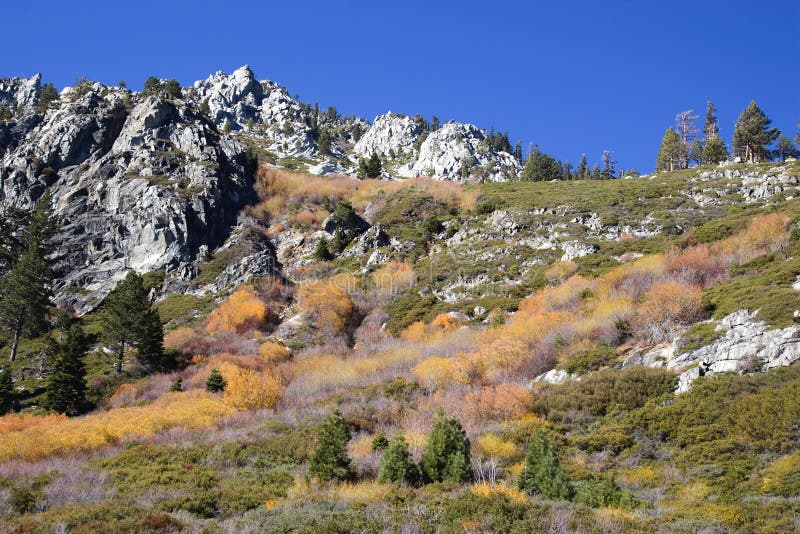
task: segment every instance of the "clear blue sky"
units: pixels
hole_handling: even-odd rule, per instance
[[[304,100],[369,118],[389,110],[462,121],[509,131],[512,141],[533,142],[562,160],[577,161],[583,151],[595,163],[604,148],[612,149],[621,167],[651,171],[663,132],[679,111],[692,108],[702,117],[707,98],[716,102],[723,134],[729,141],[737,114],[754,98],[780,128],[792,137],[800,120],[800,71],[796,67],[800,50],[800,1],[587,1],[519,2],[496,1],[312,2],[137,0],[130,2],[12,1],[3,5],[3,45],[0,54],[0,76],[41,74],[61,88],[81,76],[112,84],[124,79],[131,88],[140,88],[149,75],[176,78],[185,86],[218,70],[230,71],[249,63],[259,78],[276,80]]]

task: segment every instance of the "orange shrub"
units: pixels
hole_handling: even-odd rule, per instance
[[[447,331],[457,327],[461,324],[456,318],[449,314],[445,313],[441,313],[434,318],[431,322],[431,327],[438,330]]]
[[[279,363],[291,359],[291,354],[287,348],[281,343],[271,341],[267,341],[260,346],[258,355],[272,363]]]
[[[552,264],[544,273],[545,278],[550,282],[561,281],[571,276],[576,273],[579,267],[575,262],[569,261],[559,261]]]
[[[193,328],[183,327],[166,333],[164,337],[164,348],[181,351],[191,343],[198,338],[198,333]]]
[[[740,262],[745,262],[764,254],[775,252],[784,248],[788,240],[790,220],[785,214],[779,213],[756,216],[747,227],[736,235],[712,245],[713,254],[726,255],[731,254],[737,257]]]
[[[667,269],[669,274],[678,281],[685,284],[698,285],[702,287],[707,287],[725,277],[729,263],[728,257],[717,254],[712,254],[707,244],[702,244],[690,248],[679,254],[672,254],[667,259]]]
[[[420,342],[425,340],[428,336],[426,325],[423,321],[418,321],[411,324],[402,331],[400,333],[400,337],[406,341],[413,342]]]
[[[314,320],[318,327],[335,333],[344,331],[349,324],[353,311],[353,304],[349,296],[348,291],[356,287],[357,283],[353,277],[336,277],[324,280],[304,281],[298,291],[300,310]]]
[[[459,365],[459,362],[452,358],[431,357],[424,360],[412,368],[412,372],[419,382],[430,391],[445,387],[462,376],[462,370]]]
[[[283,392],[283,386],[280,379],[268,371],[256,371],[248,369],[242,369],[229,364],[224,364],[218,369],[227,382],[223,395],[225,403],[239,410],[253,410],[273,407],[281,397]]]
[[[636,318],[637,328],[641,335],[655,341],[665,340],[670,334],[675,325],[692,323],[701,319],[703,315],[702,289],[697,286],[689,286],[674,282],[660,282],[653,285],[646,295],[645,300],[637,311]]]
[[[43,416],[28,414],[22,414],[18,415],[7,415],[0,418],[0,434],[17,431],[43,424],[54,424],[69,419],[65,414],[50,414]]]
[[[504,420],[522,416],[526,411],[527,406],[530,402],[531,394],[527,388],[519,384],[502,383],[498,385],[485,387],[468,394],[466,398],[466,404],[470,413],[478,420]]]
[[[573,309],[581,302],[580,295],[582,291],[593,288],[593,282],[579,275],[574,275],[555,287],[547,287],[520,302],[519,308],[519,312],[525,315],[532,315],[544,311],[568,310]]]
[[[233,293],[229,299],[211,312],[207,318],[206,331],[210,333],[229,331],[243,331],[253,328],[261,328],[267,317],[267,308],[249,286],[242,286]]]
[[[407,263],[393,260],[375,271],[372,275],[373,282],[380,292],[390,294],[395,294],[409,287],[413,286],[416,282],[416,276],[411,265]]]

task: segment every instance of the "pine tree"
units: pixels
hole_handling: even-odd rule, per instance
[[[521,142],[518,141],[515,146],[513,156],[514,154],[515,159],[520,163],[522,163],[522,149]]]
[[[680,139],[677,132],[672,127],[668,127],[664,135],[658,155],[656,167],[656,171],[672,171],[680,167],[681,149]]]
[[[600,175],[602,179],[612,179],[616,177],[616,161],[612,159],[610,150],[604,150],[602,156],[601,160],[603,165]]]
[[[574,489],[566,472],[559,462],[556,452],[540,429],[534,437],[527,451],[524,466],[517,480],[517,487],[521,490],[531,493],[540,493],[544,498],[568,500],[574,495]]]
[[[13,404],[14,394],[14,388],[10,369],[7,366],[0,371],[0,415],[7,413],[11,408]]]
[[[534,149],[526,160],[521,174],[520,179],[524,181],[544,181],[557,180],[561,178],[561,169],[557,161],[551,156],[542,152],[538,147],[538,145],[534,145]]]
[[[698,116],[693,115],[693,110],[687,110],[676,115],[676,129],[680,141],[679,160],[679,168],[688,168],[690,162],[692,149],[697,131],[695,123]]]
[[[329,243],[328,239],[323,237],[318,241],[316,245],[313,253],[313,257],[319,261],[329,261],[333,259],[333,256],[330,251]]]
[[[382,457],[380,463],[380,468],[377,481],[381,483],[403,483],[414,485],[418,483],[420,479],[419,468],[414,462],[403,434],[400,431],[395,437]]]
[[[768,148],[779,136],[778,130],[770,126],[772,122],[753,100],[740,115],[735,126],[733,146],[734,151],[750,163],[755,163],[764,159],[768,159],[770,153]]]
[[[383,432],[379,432],[375,437],[372,442],[371,446],[371,450],[374,452],[381,451],[387,449],[389,445],[389,441],[388,440]]]
[[[591,175],[591,179],[595,179],[596,180],[601,178],[601,174],[599,165],[595,164],[592,168]]]
[[[318,443],[309,460],[309,473],[322,482],[354,480],[355,476],[355,470],[347,452],[347,444],[350,439],[350,433],[342,416],[338,410],[334,410],[330,416],[321,425],[318,436]]]
[[[59,326],[62,330],[61,342],[54,342],[55,346],[50,366],[50,376],[48,377],[47,396],[45,407],[57,413],[65,413],[71,416],[80,414],[84,409],[86,402],[85,394],[86,386],[83,359],[88,348],[88,342],[83,330],[79,324],[70,324],[69,317],[63,316]]]
[[[586,155],[582,154],[577,168],[575,174],[578,179],[588,179],[588,174],[589,170]]]
[[[206,381],[206,390],[212,393],[218,393],[224,391],[225,387],[227,386],[227,382],[221,374],[217,368],[213,368],[210,373]]]
[[[776,143],[775,156],[784,162],[788,158],[796,158],[798,155],[798,151],[791,139],[782,133],[781,132]]]
[[[115,360],[117,373],[121,373],[126,349],[134,346],[137,350],[137,358],[145,365],[159,365],[163,357],[163,331],[158,314],[152,308],[141,276],[131,271],[106,298],[102,306],[103,339],[110,344],[116,356]]]
[[[0,284],[2,295],[0,302],[0,323],[12,336],[10,359],[13,363],[16,357],[19,341],[23,334],[36,335],[43,330],[50,300],[53,275],[48,263],[44,258],[38,243],[34,242],[25,249]]]
[[[469,464],[470,458],[470,444],[460,423],[454,418],[447,418],[441,409],[435,421],[421,460],[420,466],[422,477],[425,482],[434,482],[449,481],[458,483],[472,480],[473,474]]]
[[[574,177],[572,170],[572,165],[570,161],[567,161],[561,166],[562,170],[562,180],[572,180]]]
[[[171,385],[169,391],[172,392],[182,392],[183,390],[182,378],[179,375],[174,381]]]
[[[59,96],[58,92],[55,88],[52,83],[48,83],[42,86],[39,97],[38,106],[41,113],[45,113],[52,103],[58,100]]]

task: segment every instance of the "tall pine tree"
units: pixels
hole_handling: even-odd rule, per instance
[[[770,152],[769,147],[779,136],[778,130],[770,126],[772,122],[755,102],[751,101],[747,108],[740,114],[735,127],[733,144],[735,152],[741,156],[749,163],[755,163],[769,158]]]
[[[544,181],[557,180],[561,178],[561,168],[557,161],[551,156],[541,151],[538,147],[538,145],[534,145],[534,149],[526,160],[521,174],[520,179],[524,181]]]
[[[541,430],[534,437],[528,448],[524,466],[517,480],[517,485],[519,489],[533,494],[537,493],[548,499],[556,499],[569,500],[574,494],[574,489],[566,472],[559,462],[556,452]]]
[[[103,338],[111,347],[115,355],[115,365],[118,373],[122,372],[126,349],[133,347],[137,349],[137,359],[146,366],[159,366],[163,361],[163,329],[157,312],[152,309],[142,277],[131,271],[107,297],[102,307]]]
[[[436,482],[447,481],[459,483],[472,480],[473,474],[470,465],[470,443],[460,423],[454,418],[447,418],[441,409],[434,423],[420,463],[422,477],[425,482]]]
[[[681,159],[681,142],[678,133],[672,127],[668,127],[664,135],[658,155],[656,167],[656,171],[672,171],[679,167]]]
[[[719,134],[719,129],[716,114],[716,109],[712,101],[707,101],[707,108],[703,131],[703,145],[701,155],[703,164],[716,164],[728,158],[728,152],[724,142]]]
[[[399,432],[390,443],[386,451],[381,458],[378,478],[378,482],[383,483],[393,482],[414,485],[418,483],[420,479],[420,475],[419,468],[414,462],[403,434]]]
[[[11,408],[13,404],[14,392],[13,382],[10,368],[6,365],[0,372],[0,415],[7,413]]]
[[[71,416],[77,415],[83,411],[86,403],[85,392],[86,388],[85,375],[85,368],[82,360],[88,348],[88,342],[83,330],[79,324],[70,324],[69,318],[65,316],[61,320],[59,325],[62,330],[61,340],[56,342],[51,359],[45,407],[57,413],[65,413]]]
[[[318,443],[309,460],[309,473],[322,482],[354,480],[356,474],[347,450],[347,444],[350,439],[350,433],[342,416],[338,410],[334,410],[330,416],[321,425],[318,436]]]

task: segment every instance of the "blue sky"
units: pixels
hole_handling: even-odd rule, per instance
[[[754,98],[780,128],[793,137],[800,119],[800,71],[796,66],[800,48],[800,1],[685,1],[435,2],[289,2],[211,2],[174,0],[121,2],[10,1],[3,6],[3,48],[0,52],[0,76],[41,74],[61,88],[81,76],[112,84],[124,79],[130,88],[140,88],[149,75],[176,78],[185,86],[218,70],[228,71],[249,63],[259,78],[276,80],[306,101],[335,106],[341,112],[371,118],[388,110],[463,121],[509,131],[512,141],[533,142],[560,159],[576,162],[582,152],[595,163],[604,149],[611,149],[622,167],[651,171],[663,132],[680,110],[693,109],[702,117],[708,98],[717,103],[722,133],[729,141],[736,116]]]

